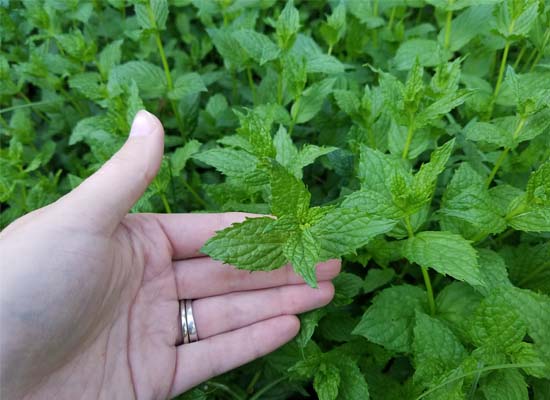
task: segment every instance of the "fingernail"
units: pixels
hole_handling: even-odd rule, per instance
[[[149,135],[153,130],[153,123],[152,125],[153,120],[150,114],[145,110],[141,110],[136,113],[132,124],[129,136],[132,137],[140,137]]]

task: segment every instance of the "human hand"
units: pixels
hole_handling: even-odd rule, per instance
[[[77,188],[56,202],[22,217],[0,233],[1,274],[0,283],[0,398],[51,399],[124,398],[161,399],[177,395],[205,380],[270,352],[294,337],[300,326],[295,314],[328,304],[333,295],[332,279],[339,272],[339,261],[329,261],[318,266],[319,289],[311,289],[288,267],[271,272],[240,271],[200,255],[198,250],[214,232],[244,219],[245,213],[210,214],[126,214],[157,173],[163,153],[163,128],[157,118],[142,110],[135,118],[129,139],[117,154]],[[193,299],[193,311],[200,340],[194,343],[175,346],[182,331],[179,321],[179,302],[182,298]]]

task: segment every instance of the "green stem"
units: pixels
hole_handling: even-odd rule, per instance
[[[245,400],[244,398],[236,393],[226,385],[220,383],[214,382],[208,382],[207,385],[214,387],[223,391],[227,393],[237,400]]]
[[[407,159],[414,132],[414,122],[410,119],[408,128],[407,137],[404,149],[403,150],[402,157],[403,159]]]
[[[255,85],[253,79],[252,72],[250,66],[247,66],[246,70],[247,72],[248,81],[251,91],[253,102],[253,104],[256,104],[256,92]]]
[[[0,114],[5,113],[19,109],[47,104],[49,104],[55,102],[50,100],[48,101],[44,101],[32,102],[24,104],[21,104],[14,106],[2,109],[0,109]]]
[[[160,196],[164,206],[166,213],[172,213],[171,209],[166,197],[165,193],[161,193]]]
[[[261,399],[263,395],[283,381],[287,379],[286,377],[282,377],[270,383],[262,388],[253,396],[248,399],[251,400],[257,400]]]
[[[489,187],[491,183],[502,164],[507,155],[510,150],[507,146],[504,150],[500,155],[495,164],[489,176],[486,181],[486,187]]]
[[[185,187],[196,201],[200,204],[205,208],[209,207],[208,206],[207,204],[197,193],[187,182],[184,178],[182,181]]]
[[[529,56],[526,60],[523,67],[523,71],[525,72],[525,71],[532,62],[535,57],[537,56],[538,52],[538,48],[534,47]]]
[[[421,269],[425,285],[426,286],[428,302],[430,310],[430,313],[433,317],[435,314],[435,302],[434,297],[433,290],[430,277],[427,268],[421,265]],[[410,220],[410,216],[406,216],[404,220],[407,230],[409,238],[414,238],[414,231],[411,224]]]
[[[494,106],[497,97],[500,91],[503,79],[510,47],[510,42],[507,40],[502,56],[499,71],[497,80],[493,94],[490,101],[487,120],[491,119]]]
[[[8,129],[9,127],[9,125],[1,115],[1,112],[0,114],[0,125],[1,123],[4,127],[4,128]]]
[[[331,55],[333,49],[333,45],[329,45],[327,53],[329,55]]]
[[[449,48],[450,40],[451,37],[452,21],[453,10],[448,10],[446,16],[445,32],[444,41],[444,48],[447,49]],[[454,2],[451,0],[449,3],[450,5]]]
[[[391,10],[390,17],[388,23],[388,30],[390,30],[391,31],[395,17],[396,11],[396,7],[393,7]]]
[[[512,150],[507,146],[500,155],[495,164],[489,176],[486,181],[486,187],[489,187],[510,150]],[[519,122],[512,136],[514,142],[519,135],[526,121],[526,117],[521,117]]]
[[[156,20],[150,3],[148,0],[147,4],[147,8],[151,25],[155,32],[155,40],[157,47],[161,60],[165,74],[167,83],[167,87],[169,91],[174,89],[173,82],[170,70],[165,53],[164,48],[156,22]],[[185,138],[185,133],[184,128],[183,121],[179,112],[177,105],[174,100],[169,100],[172,109],[181,135]]]
[[[283,101],[283,84],[282,71],[280,68],[279,73],[277,85],[277,103],[280,105],[282,105]]]
[[[428,302],[430,310],[430,313],[433,317],[435,314],[435,303],[431,281],[427,268],[421,266],[421,269],[425,284],[427,292]]]
[[[532,271],[520,280],[517,284],[517,286],[522,286],[529,282],[534,278],[541,272],[550,267],[550,263],[549,262],[545,263],[544,263],[540,266]]]
[[[31,104],[36,105],[39,103],[49,103],[54,101],[51,101],[33,102],[24,94],[26,93],[21,92],[19,95],[25,100],[27,104]],[[34,109],[34,113],[35,112],[45,121],[49,123],[50,121],[50,119],[38,109]]]
[[[518,67],[518,66],[526,51],[527,46],[522,46],[522,47],[513,65],[513,68],[516,72]]]
[[[247,392],[247,393],[251,394],[254,392],[254,388],[261,376],[262,372],[262,371],[260,368],[254,375],[252,379],[248,385],[246,390]]]
[[[416,398],[416,400],[420,400],[424,398],[449,384],[460,380],[466,377],[489,371],[505,369],[528,368],[541,368],[546,365],[542,363],[526,363],[524,364],[504,364],[494,365],[478,369],[458,375],[438,385],[433,387]]]
[[[530,68],[529,72],[532,72],[535,67],[539,62],[543,54],[544,50],[546,47],[547,43],[550,39],[550,29],[547,29],[544,38],[542,45],[539,50],[538,48],[537,51],[537,55]]]

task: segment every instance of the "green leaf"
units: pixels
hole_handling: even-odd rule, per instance
[[[260,66],[278,57],[280,52],[279,48],[265,35],[249,29],[242,29],[232,33],[232,35],[235,39],[248,55],[252,59],[257,62]]]
[[[173,175],[176,176],[180,174],[183,170],[188,160],[200,150],[201,143],[193,139],[188,142],[183,146],[179,148],[172,153],[170,158],[172,171]]]
[[[199,74],[195,73],[187,73],[176,78],[173,89],[168,92],[167,97],[173,100],[179,100],[183,97],[205,91],[207,90]]]
[[[120,64],[121,58],[121,47],[123,43],[123,39],[119,39],[105,46],[99,55],[98,67],[103,78],[107,78],[111,69]]]
[[[415,236],[406,240],[403,249],[403,255],[410,261],[427,268],[432,268],[442,274],[449,275],[458,280],[467,282],[472,285],[485,285],[480,271],[477,259],[477,253],[470,243],[458,235],[447,232],[432,231],[420,232]]]
[[[291,111],[291,115],[294,121],[299,124],[304,123],[312,119],[320,110],[326,97],[330,94],[335,81],[333,78],[329,78],[316,83],[307,88],[294,104],[292,106]]]
[[[464,90],[459,90],[459,91],[445,95],[421,111],[414,119],[416,130],[435,121],[460,105],[471,95],[471,92]]]
[[[527,385],[521,373],[515,369],[504,369],[502,370],[493,372],[485,379],[480,384],[480,389],[487,399],[518,400],[528,400],[529,397],[527,389]]]
[[[315,374],[313,384],[314,389],[318,396],[319,400],[333,400],[337,399],[338,393],[338,389],[341,380],[340,375],[340,371],[335,366],[328,364],[322,363],[319,368]]]
[[[340,374],[340,382],[337,400],[368,400],[370,397],[367,383],[363,374],[354,360],[344,355],[340,355],[336,353],[332,359],[333,362]]]
[[[441,216],[443,228],[463,235],[468,236],[470,232],[475,232],[476,240],[484,237],[491,233],[498,233],[503,231],[506,227],[506,223],[500,210],[494,205],[494,201],[486,187],[484,180],[468,163],[462,163],[454,174],[444,193],[440,210],[438,212]]]
[[[420,65],[426,67],[439,65],[437,64],[446,59],[446,53],[435,40],[421,39],[411,39],[402,43],[401,43],[393,60],[395,67],[399,70],[410,70],[417,58],[420,64]]]
[[[138,23],[144,29],[152,29],[156,27],[161,30],[166,29],[166,23],[169,11],[168,6],[168,0],[146,0],[147,4],[136,4],[134,8]]]
[[[296,217],[300,221],[305,221],[309,207],[311,195],[303,183],[279,164],[273,164],[271,167],[271,174],[270,178],[271,186],[271,208],[272,214],[276,216],[291,215]]]
[[[283,252],[285,256],[291,263],[295,272],[302,277],[309,286],[313,287],[317,287],[317,282],[315,270],[316,263],[319,259],[319,245],[311,233],[308,229],[304,229],[289,237],[288,239],[283,247]]]
[[[395,270],[388,268],[386,269],[370,269],[367,274],[364,280],[363,287],[363,291],[366,293],[370,293],[392,281],[395,276]]]
[[[478,141],[487,143],[491,143],[501,147],[513,147],[512,135],[497,125],[485,122],[471,122],[465,127],[464,132],[467,139],[478,142]]]
[[[346,254],[354,252],[358,248],[368,243],[373,237],[389,231],[393,228],[396,222],[388,219],[372,216],[353,208],[338,208],[330,211],[318,222],[311,227],[311,231],[314,237],[319,241],[321,249],[320,254],[322,260],[339,257]]]
[[[258,161],[258,159],[254,156],[245,151],[226,148],[215,148],[193,155],[193,158],[212,166],[221,173],[227,176],[245,179],[255,172]]]
[[[269,229],[275,221],[272,218],[263,217],[259,218],[250,218],[241,223],[234,224],[230,227],[216,233],[216,235],[208,240],[200,251],[215,259],[242,269],[267,271],[279,268],[286,263],[286,259],[283,253],[283,247],[287,240],[288,232],[273,229]]]
[[[297,34],[300,27],[300,16],[298,10],[294,7],[293,0],[288,0],[279,17],[276,23],[276,33],[279,46],[282,50],[287,50],[291,48],[294,43]]]
[[[521,342],[526,334],[526,325],[517,311],[510,307],[502,291],[494,291],[480,303],[474,315],[471,328],[471,334],[475,344],[479,346],[489,346],[499,350],[504,351]]]
[[[111,93],[122,85],[128,85],[132,79],[135,81],[140,91],[140,95],[145,99],[154,98],[164,95],[167,89],[166,77],[163,70],[159,67],[146,61],[131,61],[124,64],[116,66],[110,70],[108,88]]]
[[[431,386],[436,383],[450,371],[459,366],[467,354],[466,350],[459,340],[449,328],[444,323],[421,312],[417,312],[415,319],[413,349],[415,367],[414,380],[426,386]]]
[[[421,311],[426,309],[426,295],[424,291],[418,287],[406,285],[392,287],[384,290],[375,297],[372,304],[365,313],[360,322],[353,331],[353,334],[363,336],[373,342],[381,345],[389,350],[401,352],[410,352],[412,349],[414,320],[416,311]]]

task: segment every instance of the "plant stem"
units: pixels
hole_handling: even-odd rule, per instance
[[[501,86],[503,79],[506,66],[506,63],[510,47],[510,43],[507,39],[504,49],[501,60],[498,76],[494,91],[490,101],[487,120],[491,119],[494,106],[497,97],[500,91]]]
[[[164,206],[166,213],[172,213],[171,209],[166,197],[165,193],[161,193],[160,196]]]
[[[279,73],[277,85],[277,103],[280,105],[282,105],[283,101],[283,84],[282,71],[283,70],[279,69]]]
[[[541,45],[540,49],[537,49],[537,55],[531,66],[529,70],[531,73],[540,60],[546,47],[547,43],[550,39],[550,29],[547,29],[545,33],[545,34],[542,45]]]
[[[208,206],[207,204],[197,193],[188,183],[184,178],[182,181],[184,186],[190,193],[195,200],[205,208],[209,207]]]
[[[24,108],[37,106],[47,104],[53,103],[55,101],[49,100],[48,101],[44,101],[32,102],[24,104],[21,104],[14,106],[2,109],[0,109],[0,114],[5,113],[19,109]]]
[[[506,147],[500,155],[495,164],[489,176],[486,181],[486,187],[489,187],[496,174],[510,150],[510,148]]]
[[[329,55],[331,55],[333,49],[333,45],[329,45],[327,53]]]
[[[421,269],[425,284],[427,292],[428,302],[430,310],[430,313],[433,317],[435,314],[435,303],[434,298],[433,291],[429,274],[426,267],[421,266]]]
[[[155,17],[149,1],[147,3],[147,8],[150,22],[155,32],[155,39],[157,47],[161,60],[165,74],[166,78],[168,91],[174,90],[173,82],[170,70],[165,53],[159,30],[157,26]],[[184,129],[183,121],[179,112],[179,110],[175,101],[170,99],[171,108],[172,108],[181,136],[185,138],[186,135]]]
[[[517,286],[521,287],[535,278],[540,273],[546,269],[550,267],[550,262],[546,262],[541,265],[522,278],[518,283],[517,281]]]
[[[513,65],[513,68],[516,72],[518,67],[518,66],[526,51],[526,46],[522,46],[522,47]]]
[[[248,399],[251,400],[259,400],[263,395],[274,387],[281,383],[283,381],[287,379],[286,377],[282,377],[270,383],[262,388],[253,396]]]
[[[430,277],[426,267],[421,266],[421,269],[425,285],[426,286],[428,302],[430,310],[430,313],[433,317],[435,314],[435,303],[433,291]],[[410,220],[410,216],[406,216],[404,219],[405,225],[406,226],[409,238],[414,238],[414,231],[411,224]]]
[[[212,386],[225,392],[232,396],[232,398],[239,400],[244,400],[244,398],[236,393],[226,385],[220,383],[214,382],[208,382],[207,386],[208,385]]]
[[[246,391],[248,392],[246,393],[252,394],[254,391],[254,387],[258,381],[261,376],[262,372],[262,371],[260,368],[254,375],[247,387]]]
[[[453,10],[448,10],[446,16],[445,32],[444,41],[444,48],[447,49],[449,48],[450,40],[451,37],[452,21]],[[449,0],[449,5],[453,4],[454,0]]]
[[[416,398],[416,400],[420,400],[424,398],[449,384],[460,380],[466,377],[489,371],[504,369],[529,368],[541,368],[545,366],[542,362],[540,363],[511,364],[504,364],[494,365],[478,369],[468,372],[459,375],[447,380],[440,384],[431,388]]]
[[[414,132],[414,124],[412,120],[411,121],[410,119],[408,128],[407,137],[404,149],[403,150],[402,157],[403,159],[407,159]]]
[[[501,166],[507,155],[511,149],[507,146],[500,155],[497,160],[489,176],[486,181],[486,187],[489,187],[496,174]],[[519,122],[513,134],[513,140],[517,139],[526,121],[526,117],[521,117]]]
[[[251,91],[253,102],[253,104],[256,104],[256,91],[253,79],[252,72],[250,66],[247,66],[246,70],[247,72],[248,81]]]
[[[395,17],[396,11],[396,7],[393,7],[391,10],[390,17],[388,23],[388,30],[390,30],[391,31]]]

